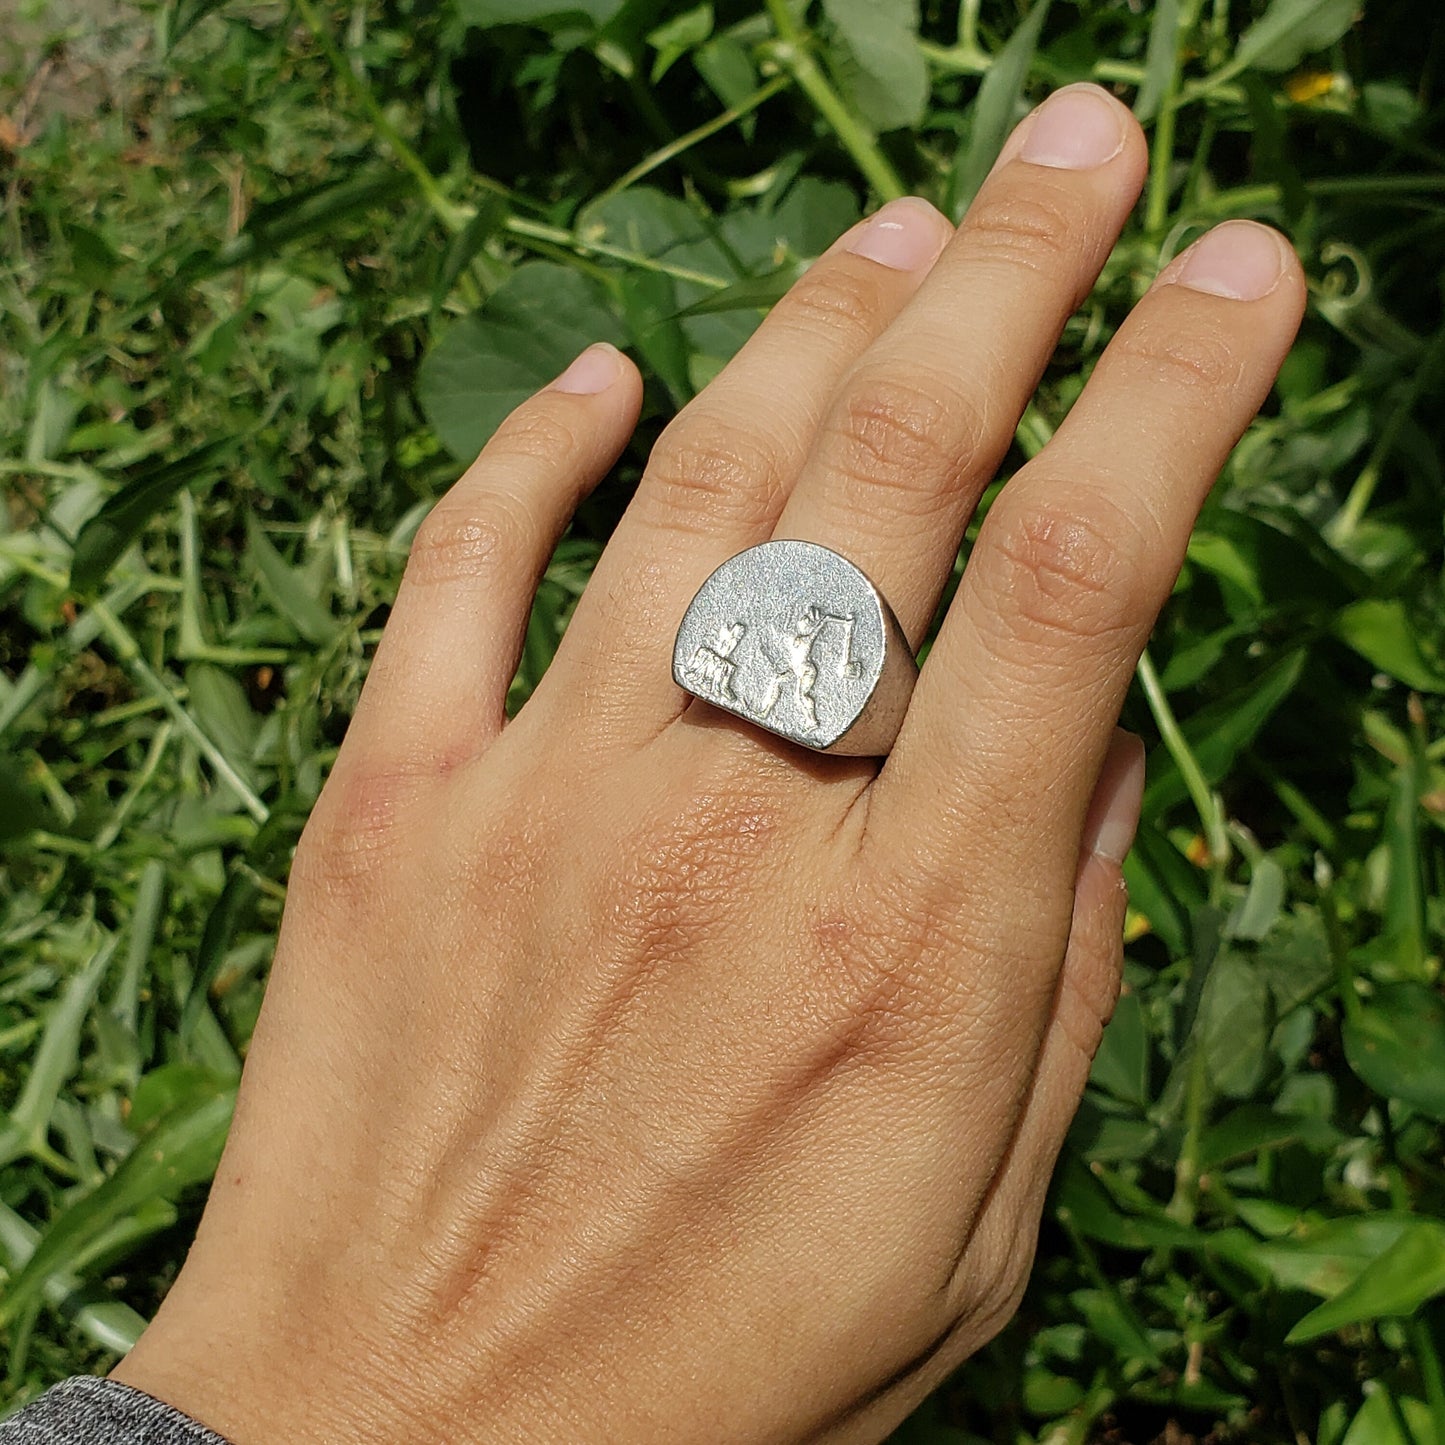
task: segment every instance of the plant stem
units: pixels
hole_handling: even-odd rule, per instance
[[[144,689],[158,700],[186,737],[195,745],[221,778],[237,795],[246,809],[257,823],[265,823],[269,816],[269,809],[240,775],[219,747],[180,703],[164,680],[146,662],[134,637],[104,603],[96,601],[90,609],[120,662]]]
[[[155,729],[142,764],[106,823],[95,835],[93,846],[97,851],[104,851],[114,843],[136,802],[155,775],[173,734],[173,725],[169,722],[162,722]]]
[[[1195,26],[1197,4],[1181,4],[1173,58],[1155,121],[1150,150],[1150,171],[1145,208],[1145,231],[1156,244],[1164,235],[1169,216],[1169,204],[1176,132],[1176,117],[1180,102],[1183,56],[1186,40]]]
[[[1352,538],[1370,505],[1385,464],[1394,450],[1400,434],[1413,411],[1426,385],[1433,381],[1445,349],[1445,327],[1436,332],[1423,356],[1417,363],[1400,391],[1399,397],[1382,428],[1365,466],[1352,486],[1343,506],[1327,528],[1331,542],[1339,544]]]
[[[1423,1380],[1436,1442],[1445,1441],[1445,1377],[1431,1324],[1432,1309],[1428,1305],[1423,1313],[1409,1321],[1407,1327]]]
[[[800,30],[785,0],[766,0],[778,40],[771,53],[807,97],[853,159],[860,172],[884,201],[905,195],[905,187],[877,144],[875,137],[851,112],[822,72],[810,48],[811,36]]]
[[[779,75],[769,80],[743,100],[647,156],[601,193],[598,200],[605,200],[625,190],[656,169],[679,156],[695,145],[733,124],[761,106],[792,83],[789,76]]]
[[[1352,1022],[1358,1019],[1361,1007],[1354,983],[1354,971],[1349,959],[1348,948],[1339,916],[1335,898],[1333,869],[1323,854],[1317,854],[1315,868],[1315,879],[1321,918],[1325,931],[1329,955],[1335,972],[1337,993],[1345,1019]]]
[[[1220,800],[1210,787],[1201,767],[1174,715],[1147,648],[1138,662],[1138,675],[1152,714],[1166,748],[1178,768],[1197,811],[1208,847],[1216,878],[1220,878],[1230,855],[1230,843]]]
[[[973,53],[978,51],[978,23],[981,0],[962,0],[957,31],[957,45],[960,50]]]
[[[536,222],[520,217],[510,217],[504,224],[504,229],[521,240],[540,242],[584,256],[595,255],[605,257],[635,269],[649,271],[719,290],[732,284],[732,280],[668,263],[598,241],[593,241],[577,232]]]
[[[1203,1132],[1208,1114],[1209,1084],[1206,1055],[1196,1026],[1188,1046],[1191,1051],[1186,1082],[1184,1118],[1184,1134],[1175,1168],[1175,1185],[1166,1213],[1179,1224],[1192,1225],[1196,1218],[1201,1178],[1200,1158]]]
[[[460,233],[470,218],[465,207],[459,206],[447,196],[434,175],[389,119],[370,87],[349,63],[310,0],[294,0],[298,12],[329,64],[336,79],[362,107],[376,132],[391,148],[400,164],[412,175],[422,196],[441,224],[452,233]],[[477,178],[483,186],[511,198],[510,190],[483,175]]]

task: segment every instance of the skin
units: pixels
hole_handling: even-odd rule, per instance
[[[539,691],[511,724],[502,711],[534,586],[579,497],[609,468],[637,420],[641,379],[620,355],[592,353],[592,391],[565,380],[521,406],[422,528],[356,719],[296,855],[282,935],[229,1142],[193,1251],[155,1322],[115,1373],[245,1445],[279,1442],[876,1442],[1014,1311],[1029,1271],[1046,1184],[1119,984],[1123,857],[1137,814],[1143,750],[1114,726],[1138,654],[1175,578],[1196,511],[1234,442],[1266,395],[1304,305],[1299,265],[1274,233],[1238,222],[1171,264],[1129,318],[1051,444],[1011,480],[992,509],[887,761],[810,755],[682,694],[669,677],[673,630],[698,585],[730,554],[773,536],[813,539],[849,556],[881,587],[915,644],[931,619],[965,526],[1072,311],[1087,293],[1143,183],[1145,140],[1123,106],[1089,89],[1119,145],[1092,167],[1028,158],[1039,112],[1024,121],[958,232],[919,201],[889,208],[912,264],[880,263],[859,227],[814,265],[725,372],[667,430]]]

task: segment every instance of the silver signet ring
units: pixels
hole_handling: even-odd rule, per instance
[[[723,563],[702,586],[683,616],[673,652],[673,677],[692,695],[804,747],[840,755],[879,756],[889,753],[899,732],[919,670],[899,623],[885,599],[859,568],[829,548],[799,540],[775,540],[749,548]]]

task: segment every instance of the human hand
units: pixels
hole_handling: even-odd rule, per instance
[[[1229,223],[1171,264],[1122,329],[1053,442],[1009,482],[992,508],[887,762],[811,756],[684,696],[670,680],[672,634],[697,586],[729,555],[776,534],[830,545],[877,581],[916,646],[928,626],[965,528],[1070,313],[1088,291],[1143,183],[1145,142],[1125,108],[1092,87],[1075,87],[1023,122],[957,235],[931,207],[898,202],[842,239],[783,300],[725,373],[667,430],[539,691],[505,728],[503,707],[536,581],[579,496],[606,471],[635,423],[641,383],[625,359],[599,348],[513,416],[423,527],[355,721],[295,859],[286,917],[230,1140],[191,1256],[153,1325],[115,1373],[246,1445],[347,1441],[874,1442],[1013,1312],[1027,1276],[1047,1181],[1117,989],[1123,894],[1118,867],[1138,813],[1140,746],[1113,729],[1135,660],[1179,567],[1194,514],[1229,450],[1268,391],[1303,307],[1299,266],[1272,231]]]

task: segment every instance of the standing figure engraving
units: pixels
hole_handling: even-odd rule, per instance
[[[686,679],[701,692],[724,702],[738,702],[732,686],[737,664],[729,659],[746,631],[744,623],[720,624],[716,641],[712,647],[698,646],[684,668]]]
[[[818,671],[813,655],[821,634],[829,623],[837,624],[843,632],[843,648],[837,674],[839,678],[857,678],[862,667],[850,654],[856,617],[827,613],[815,604],[807,607],[791,635],[784,633],[781,637],[783,656],[779,658],[768,649],[768,660],[775,671],[758,712],[760,718],[767,718],[778,702],[786,685],[791,681],[795,686],[795,700],[808,732],[819,729],[814,692]]]

